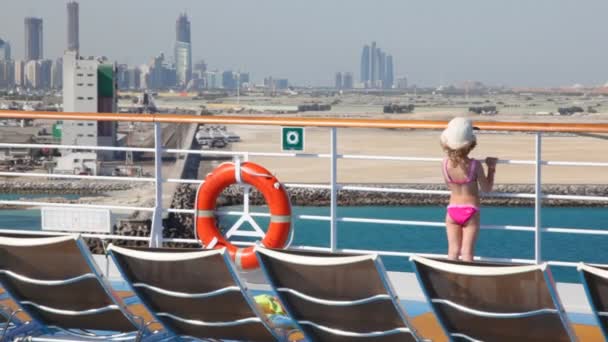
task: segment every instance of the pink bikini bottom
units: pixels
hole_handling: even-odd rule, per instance
[[[466,224],[475,214],[479,212],[479,208],[473,205],[449,205],[447,208],[447,212],[450,217],[458,224],[462,226]]]

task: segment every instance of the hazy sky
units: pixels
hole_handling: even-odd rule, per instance
[[[194,60],[204,58],[211,68],[248,70],[258,83],[267,75],[289,78],[292,83],[312,85],[330,85],[335,71],[353,71],[358,79],[361,49],[365,43],[375,39],[380,47],[394,55],[396,75],[407,75],[411,84],[432,85],[456,83],[465,80],[478,80],[492,85],[553,86],[580,83],[587,85],[604,84],[608,79],[608,27],[607,23],[608,1],[600,0],[340,0],[80,0],[80,42],[82,55],[102,55],[131,64],[141,64],[162,51],[171,56],[175,33],[175,21],[180,11],[186,10],[191,18]],[[2,0],[0,4],[0,37],[11,41],[14,59],[24,56],[24,16],[39,16],[44,18],[44,52],[46,59],[60,56],[66,46],[66,0]]]

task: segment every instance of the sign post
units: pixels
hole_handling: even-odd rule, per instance
[[[281,137],[282,151],[304,151],[304,127],[282,127],[282,133]]]

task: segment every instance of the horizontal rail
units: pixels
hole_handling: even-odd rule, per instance
[[[93,180],[127,181],[140,182],[155,182],[155,178],[143,177],[133,177],[111,176],[98,176],[78,175],[47,173],[33,173],[11,172],[0,172],[0,176],[5,177],[36,177],[45,178],[68,179]]]
[[[75,145],[48,144],[32,144],[10,143],[0,143],[0,147],[9,148],[30,148],[34,149],[38,148],[40,149],[44,148],[59,149],[87,150],[108,151],[114,151],[137,152],[155,152],[154,148],[140,148],[128,147],[120,146],[122,147],[99,146]]]
[[[153,212],[155,208],[143,207],[122,206],[110,205],[97,205],[89,204],[67,203],[40,202],[32,201],[0,200],[0,205],[19,206],[42,207],[54,207],[77,208],[102,209],[107,209],[119,211],[146,211]]]
[[[391,120],[334,118],[282,117],[247,116],[207,116],[168,114],[79,113],[50,112],[34,111],[12,111],[2,110],[0,114],[0,119],[26,119],[59,120],[108,121],[133,122],[153,122],[183,124],[212,124],[245,125],[284,126],[320,127],[365,128],[423,129],[438,130],[446,127],[447,121],[409,120]],[[552,123],[530,122],[490,122],[485,121],[474,123],[476,127],[482,130],[500,131],[541,132],[587,133],[608,133],[608,124],[600,123]]]

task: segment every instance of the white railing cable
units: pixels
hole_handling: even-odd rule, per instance
[[[47,144],[38,144],[4,143],[0,143],[0,148],[30,148],[34,149],[38,148],[40,149],[44,148],[55,149],[85,150],[104,151],[120,151],[127,152],[125,151],[136,152],[155,152],[154,148],[142,148],[128,147],[100,146],[78,145],[69,145]]]
[[[11,200],[0,200],[0,205],[15,206],[42,207],[54,207],[77,208],[100,209],[108,209],[118,211],[147,211],[151,212],[154,211],[154,208],[144,207],[128,206],[120,205],[121,206],[113,205],[96,204],[74,203],[63,203],[45,202],[33,201]]]

